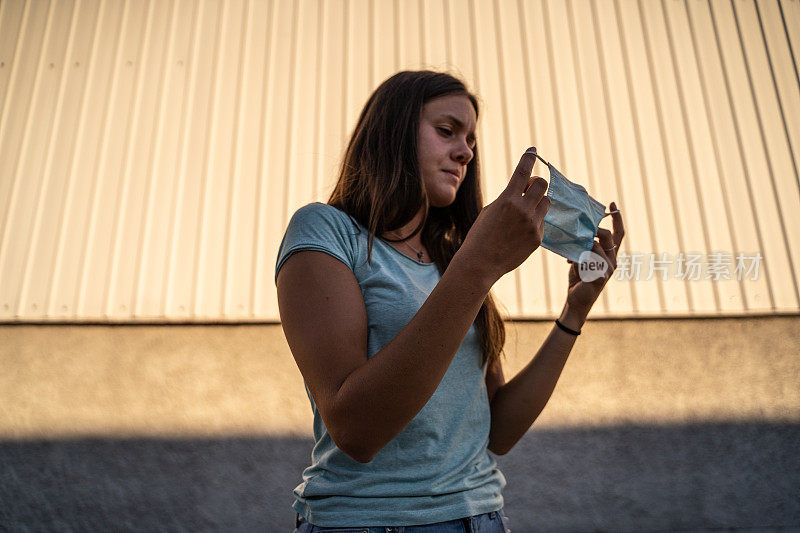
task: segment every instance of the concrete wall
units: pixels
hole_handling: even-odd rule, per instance
[[[161,530],[292,531],[291,491],[298,483],[311,454],[311,413],[299,374],[278,325],[218,326],[65,326],[9,325],[0,328],[0,530]],[[800,434],[800,317],[775,317],[743,319],[592,321],[584,329],[550,402],[530,432],[498,462],[507,479],[505,510],[515,531],[639,531],[783,528],[800,530],[800,463],[797,459]],[[509,323],[507,380],[530,359],[551,326],[546,322]]]

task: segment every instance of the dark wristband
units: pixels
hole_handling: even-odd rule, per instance
[[[566,327],[557,319],[556,318],[555,322],[558,327],[565,332],[573,335],[576,336],[580,335],[581,331],[576,331]]]

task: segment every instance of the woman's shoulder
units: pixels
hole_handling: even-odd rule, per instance
[[[360,224],[352,217],[345,212],[331,205],[319,202],[312,202],[301,207],[295,211],[290,221],[290,226],[300,225],[313,227],[319,224],[328,225],[332,225],[340,229],[349,230],[360,230]]]
[[[365,232],[351,216],[333,206],[314,201],[297,209],[290,220],[278,250],[275,273],[276,283],[278,272],[286,260],[296,252],[306,250],[325,252],[343,262],[355,272],[358,266],[363,263],[364,249],[363,239]]]

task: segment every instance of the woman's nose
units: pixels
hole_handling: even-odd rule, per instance
[[[465,142],[454,152],[453,156],[455,160],[463,164],[467,164],[471,160],[473,156],[473,152]]]

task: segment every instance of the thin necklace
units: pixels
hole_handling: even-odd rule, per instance
[[[418,250],[412,246],[406,241],[408,240],[402,240],[403,243],[417,255],[418,261],[422,262],[422,261],[424,254],[423,252]],[[402,239],[402,237],[395,232],[392,232],[394,236],[398,238],[398,239]]]

